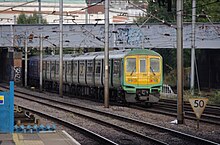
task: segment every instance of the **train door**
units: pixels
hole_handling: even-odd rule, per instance
[[[99,60],[96,59],[95,62],[95,85],[98,86],[102,86],[102,72],[101,74],[102,66],[102,60],[101,59]]]
[[[112,63],[113,63],[112,66],[113,70],[112,68],[112,85],[115,87],[119,87],[121,83],[121,59],[114,59]]]
[[[137,83],[137,57],[135,56],[127,56],[125,59],[125,63],[124,67],[126,68],[124,68],[125,72],[125,83],[127,84],[136,85]]]
[[[138,76],[137,80],[138,84],[136,84],[141,86],[142,84],[142,86],[147,84],[148,79],[147,66],[147,56],[145,55],[141,55],[136,58],[138,58],[137,63],[138,68],[137,71],[137,78]]]

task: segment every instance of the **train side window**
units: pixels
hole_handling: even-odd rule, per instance
[[[96,74],[100,74],[101,66],[101,61],[96,61],[96,65],[94,66],[96,66],[95,71]]]
[[[120,61],[118,60],[114,60],[113,65],[113,74],[119,74],[120,68]]]
[[[70,61],[68,61],[67,64],[67,74],[71,74],[71,69],[72,71],[71,66],[72,66]]]
[[[51,62],[51,71],[55,71],[55,63],[53,62]]]
[[[85,63],[84,62],[80,62],[79,69],[79,73],[80,75],[85,74]]]
[[[126,71],[129,72],[136,72],[136,58],[127,58],[126,61]]]
[[[87,63],[87,74],[92,75],[93,71],[93,62],[90,60],[88,60]]]
[[[56,62],[56,74],[59,74],[59,62]]]
[[[46,61],[47,67],[47,71],[51,71],[49,70],[50,64],[50,62],[48,61]]]
[[[46,67],[46,63],[47,62],[43,61],[43,67],[42,65],[43,70],[47,70],[46,69],[47,65]]]
[[[146,59],[140,59],[140,72],[146,72]]]
[[[77,74],[77,62],[76,60],[73,64],[73,75],[76,76]]]
[[[160,64],[159,59],[160,58],[151,58],[150,61],[150,67],[151,71],[155,72],[159,72],[160,70],[159,62]]]

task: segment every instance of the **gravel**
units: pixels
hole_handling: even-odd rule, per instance
[[[35,92],[36,94],[41,96],[42,97],[51,97],[57,100],[60,100],[70,102],[77,105],[86,106],[95,109],[121,115],[132,118],[162,126],[189,134],[198,136],[198,137],[214,141],[218,143],[220,143],[220,126],[212,124],[200,122],[200,127],[201,128],[197,129],[197,122],[192,120],[186,119],[184,120],[184,124],[171,124],[171,121],[173,121],[177,118],[168,116],[144,111],[130,108],[129,107],[113,106],[108,107],[110,108],[105,108],[103,103],[99,103],[87,100],[67,97],[61,98],[56,94],[46,93],[41,93]],[[65,119],[68,119],[75,118],[70,121],[75,121],[76,124],[88,127],[91,131],[97,132],[104,136],[107,136],[111,133],[103,131],[103,128],[100,129],[96,127],[98,125],[96,124],[86,122],[88,121],[83,120],[79,121],[81,119],[74,119],[78,116],[66,115],[63,113],[57,112],[57,110],[52,110],[50,107],[49,111],[54,111],[53,113],[57,115],[57,117],[64,117],[69,116]],[[146,141],[145,143],[141,142],[138,141],[140,140],[134,140],[134,138],[131,139],[128,135],[124,134],[118,134],[118,132],[114,132],[112,129],[111,134],[114,134],[114,136],[119,136],[117,137],[121,139],[119,140],[115,139],[122,144],[129,144],[133,143],[138,144],[146,144]],[[93,140],[88,140],[86,143],[83,139],[85,138],[81,135],[81,136],[77,132],[61,126],[59,126],[58,129],[64,129],[80,142],[80,143],[85,144],[92,144]],[[26,105],[25,101],[22,101],[18,99],[15,99],[15,103],[22,103]],[[34,107],[39,108],[37,104],[31,103],[32,104],[27,104],[31,106],[29,107]],[[26,90],[22,88],[17,88],[15,89],[19,90],[30,92],[30,90]],[[46,107],[41,107],[44,111],[48,112],[48,108]],[[113,119],[112,122],[116,123]],[[171,144],[175,144],[174,141],[173,143],[169,143]]]

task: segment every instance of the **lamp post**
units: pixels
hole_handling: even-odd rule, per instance
[[[192,0],[192,38],[191,47],[192,45],[191,52],[191,78],[190,82],[191,80],[190,84],[191,94],[194,95],[194,84],[195,68],[195,64],[194,66],[195,62],[195,30],[196,14],[196,0]]]
[[[176,7],[177,15],[177,99],[178,97],[177,104],[177,118],[178,124],[183,124],[184,120],[183,113],[183,16],[182,18],[183,10],[183,4],[182,0],[177,0],[177,9]]]
[[[59,35],[60,33],[59,37],[60,36],[59,40],[60,44],[60,48],[59,61],[60,65],[59,63],[59,74],[60,72],[59,77],[59,96],[62,97],[63,97],[63,0],[59,0],[59,22],[60,30]]]
[[[105,74],[104,89],[104,106],[107,108],[109,108],[109,0],[105,0],[105,45],[104,60],[105,64],[104,65]]]

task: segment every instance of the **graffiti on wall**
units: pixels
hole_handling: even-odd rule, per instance
[[[124,44],[126,45],[135,46],[139,46],[142,41],[142,37],[143,37],[142,33],[140,29],[132,28],[118,28],[117,30],[116,41],[116,45],[121,45],[119,44],[124,45]]]
[[[14,72],[15,76],[14,77],[14,81],[18,83],[19,82],[21,82],[22,72],[21,70],[23,69],[20,67],[14,67]]]
[[[135,24],[119,24],[115,25],[109,25],[109,46],[112,47],[125,48],[129,48],[133,47],[138,48],[142,47],[147,48],[176,48],[176,28],[165,26],[167,25],[153,24],[145,25],[140,27]],[[28,48],[34,48],[39,47],[39,37],[41,34],[47,39],[44,39],[43,44],[44,47],[54,47],[59,46],[59,27],[58,25],[32,26],[26,26],[14,25],[13,28],[14,32],[12,38],[11,27],[7,25],[0,26],[0,30],[5,30],[0,33],[0,46],[11,46],[12,44],[10,40],[13,38],[14,46],[20,47],[24,47],[24,38],[27,38],[29,40],[27,44]],[[99,25],[90,25],[92,24],[84,25],[77,25],[67,24],[69,25],[64,25],[63,32],[65,32],[63,35],[63,47],[68,47],[77,48],[81,47],[90,48],[103,48],[105,41],[105,26],[101,24]],[[220,42],[220,24],[213,24],[205,23],[203,24],[196,24],[196,32],[195,34],[196,48],[219,48]],[[184,24],[183,29],[183,38],[184,48],[191,48],[192,31],[192,27],[188,24]],[[34,35],[30,42],[30,37]]]

